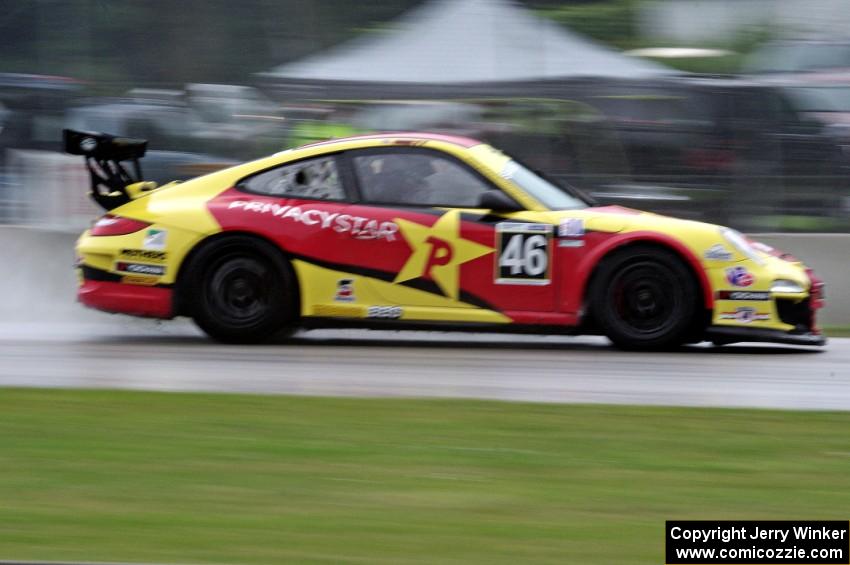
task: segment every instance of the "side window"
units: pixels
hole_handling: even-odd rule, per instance
[[[304,160],[278,167],[252,176],[242,180],[237,186],[243,190],[254,193],[272,196],[327,200],[345,200],[345,192],[336,165],[335,157],[331,156]]]
[[[353,162],[364,200],[371,203],[459,207],[477,208],[482,193],[495,189],[490,184],[456,162],[432,152],[399,152],[371,153],[361,155],[354,154]]]

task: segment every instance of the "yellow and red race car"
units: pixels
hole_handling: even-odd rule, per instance
[[[93,197],[108,211],[78,240],[79,299],[85,305],[106,311],[161,318],[189,315],[210,337],[227,342],[257,342],[300,327],[359,327],[602,334],[623,348],[657,349],[706,340],[715,342],[766,341],[822,346],[826,341],[815,325],[815,311],[822,306],[823,285],[803,264],[726,228],[610,206],[596,207],[574,190],[558,186],[487,144],[468,138],[422,133],[377,134],[320,142],[161,188],[141,181],[138,161],[145,151],[144,141],[66,130],[66,151],[84,156],[91,172]]]

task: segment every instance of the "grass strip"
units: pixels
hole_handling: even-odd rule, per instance
[[[618,564],[663,562],[663,523],[667,519],[846,519],[850,502],[850,413],[559,405],[478,401],[313,398],[305,397],[54,390],[0,389],[0,558],[28,560],[128,561],[166,563],[549,563]]]

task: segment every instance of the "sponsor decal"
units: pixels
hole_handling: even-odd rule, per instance
[[[717,292],[717,299],[722,300],[745,301],[766,301],[770,300],[770,293],[765,291],[764,292],[758,291],[732,291],[724,290]]]
[[[765,321],[770,319],[770,314],[766,313],[761,313],[753,308],[747,307],[739,307],[733,312],[721,312],[719,316],[720,319],[732,319],[742,323],[749,323],[755,321]]]
[[[165,265],[154,265],[137,263],[117,262],[114,270],[136,274],[145,275],[161,276],[165,274]]]
[[[367,310],[366,317],[369,318],[392,319],[398,319],[402,317],[403,313],[403,308],[396,306],[370,306]]]
[[[550,283],[550,274],[553,225],[546,224],[500,223],[496,225],[496,254],[497,260],[495,278],[496,284],[519,284],[546,285]]]
[[[750,245],[756,249],[765,253],[772,255],[776,253],[776,249],[768,245],[761,242],[755,241],[750,241]]]
[[[533,233],[537,232],[542,233],[551,233],[554,227],[550,224],[513,222],[503,222],[496,225],[497,231],[514,232],[519,231]]]
[[[558,247],[565,248],[569,248],[584,247],[585,243],[583,240],[573,240],[568,239],[564,240],[558,240]]]
[[[246,201],[238,200],[230,203],[227,209],[239,209],[260,214],[269,215],[284,221],[294,222],[320,229],[331,229],[337,233],[348,234],[357,239],[385,239],[389,241],[394,241],[399,230],[399,226],[395,222],[389,221],[380,222],[374,219],[327,211],[260,201]]]
[[[584,219],[574,218],[569,218],[561,221],[558,227],[558,237],[581,237],[585,235]]]
[[[341,302],[352,302],[356,300],[354,293],[354,281],[351,279],[340,279],[337,283],[337,289],[334,297],[334,301]]]
[[[330,305],[320,304],[312,306],[312,315],[326,317],[350,317],[359,318],[364,316],[364,309],[362,306],[354,305]]]
[[[158,277],[153,276],[133,275],[126,275],[121,278],[121,283],[145,286],[153,286],[157,284],[159,280]]]
[[[142,248],[148,250],[163,250],[166,248],[167,230],[151,228],[146,231],[144,238]]]
[[[90,152],[97,148],[97,142],[94,138],[90,137],[85,137],[80,141],[79,146],[80,149],[85,152]]]
[[[517,163],[513,161],[508,161],[504,166],[500,172],[500,176],[509,180],[513,178],[519,169],[519,167]]]
[[[119,256],[119,259],[124,260],[124,259],[132,261],[139,260],[156,263],[164,263],[167,258],[166,252],[162,251],[143,250],[135,249],[122,249]]]
[[[394,139],[384,140],[382,143],[386,145],[411,146],[421,146],[425,144],[424,140],[395,139]]]
[[[755,278],[744,266],[739,266],[735,267],[726,268],[726,279],[731,285],[739,287],[749,287],[755,282]]]
[[[717,243],[704,252],[704,258],[707,260],[728,261],[732,260],[733,254],[722,244]]]
[[[445,296],[457,300],[460,286],[459,275],[461,265],[493,252],[492,248],[461,237],[460,210],[454,210],[444,213],[431,227],[400,218],[394,218],[404,239],[413,251],[393,282],[398,283],[420,278],[429,278],[435,282]]]

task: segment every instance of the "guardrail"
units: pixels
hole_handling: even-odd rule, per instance
[[[48,229],[76,231],[85,227],[100,214],[99,208],[89,197],[89,176],[82,158],[49,151],[27,150],[9,150],[6,157],[7,165],[0,176],[0,222],[40,226]]]
[[[0,227],[0,263],[11,267],[0,280],[0,295],[5,297],[0,303],[0,318],[22,320],[71,320],[84,319],[92,321],[103,319],[101,314],[84,309],[75,302],[76,277],[72,268],[74,258],[73,245],[77,234],[46,231],[22,227]],[[850,272],[847,268],[850,246],[850,234],[754,234],[758,240],[798,256],[814,269],[826,284],[827,307],[819,312],[821,325],[850,325]]]
[[[728,225],[742,231],[798,232],[850,232],[850,178],[846,175],[763,175],[752,171],[734,175],[618,175],[585,173],[578,175],[555,170],[552,176],[581,188],[605,204],[617,204],[680,217]],[[74,231],[84,228],[100,211],[89,198],[89,178],[82,158],[49,151],[9,150],[6,155],[6,165],[0,172],[0,223],[32,225],[49,229]]]

